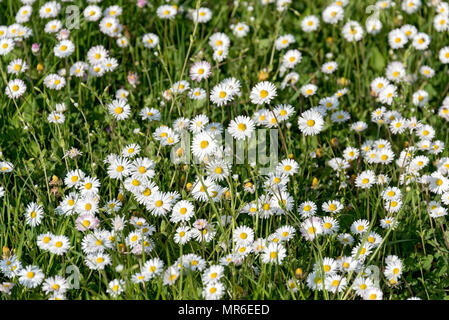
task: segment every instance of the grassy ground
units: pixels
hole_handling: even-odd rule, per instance
[[[57,58],[52,51],[58,41],[54,35],[44,32],[45,24],[52,19],[39,17],[39,8],[46,2],[39,0],[34,3],[31,19],[23,24],[33,30],[30,38],[16,43],[14,50],[0,58],[2,91],[12,79],[21,78],[28,88],[20,98],[11,99],[4,94],[0,96],[0,137],[1,159],[13,163],[14,170],[1,174],[0,183],[6,193],[0,200],[0,241],[5,259],[14,254],[24,266],[37,265],[47,278],[59,275],[71,280],[67,267],[73,265],[79,269],[79,288],[69,289],[62,297],[69,299],[204,299],[202,272],[181,269],[173,285],[164,284],[164,273],[140,284],[130,280],[149,258],[159,257],[164,263],[164,270],[184,254],[195,253],[214,266],[238,245],[232,241],[233,230],[242,225],[250,227],[258,238],[266,239],[280,227],[287,225],[296,228],[294,238],[285,242],[286,256],[280,264],[262,262],[260,254],[251,253],[226,266],[220,282],[224,288],[223,299],[362,299],[351,286],[369,265],[377,266],[380,271],[378,288],[382,291],[384,299],[446,299],[448,285],[449,234],[446,217],[431,218],[427,207],[430,201],[442,201],[441,195],[431,192],[428,185],[417,181],[407,185],[400,183],[399,177],[405,171],[393,161],[390,165],[369,164],[363,156],[353,161],[345,173],[336,172],[326,162],[340,156],[348,145],[359,149],[368,140],[387,139],[397,160],[406,146],[416,146],[420,140],[416,133],[392,134],[388,125],[371,122],[371,112],[383,105],[407,118],[415,117],[435,130],[435,139],[448,144],[447,121],[437,114],[448,91],[448,68],[437,57],[447,38],[447,32],[437,32],[433,25],[436,8],[424,3],[417,13],[408,14],[401,10],[401,4],[379,11],[383,29],[375,35],[365,33],[362,40],[351,43],[342,37],[342,27],[349,20],[356,20],[365,28],[365,21],[372,13],[365,9],[374,1],[350,1],[344,8],[344,19],[334,25],[324,23],[321,16],[329,1],[295,1],[282,12],[276,10],[276,4],[262,5],[261,1],[178,1],[179,8],[208,7],[214,16],[206,23],[195,23],[179,11],[173,20],[158,19],[156,10],[164,1],[150,1],[143,9],[131,0],[103,0],[98,4],[103,10],[117,3],[124,11],[118,18],[123,27],[122,35],[129,39],[129,46],[120,49],[114,38],[99,31],[99,22],[87,22],[82,15],[87,1],[61,2],[62,11],[55,19],[66,22],[65,7],[75,4],[81,8],[79,28],[70,30],[69,38],[75,45],[75,52],[67,58]],[[266,192],[258,166],[233,165],[231,174],[218,184],[226,190],[218,202],[195,200],[189,188],[196,178],[207,176],[204,163],[183,165],[170,162],[171,146],[162,146],[152,133],[163,124],[170,126],[179,116],[191,119],[202,113],[227,128],[231,120],[240,115],[252,117],[256,110],[273,108],[280,103],[291,104],[295,113],[279,125],[279,160],[290,158],[299,164],[298,172],[288,179],[287,191],[294,199],[293,209],[266,219],[240,212],[245,205]],[[98,218],[100,223],[99,229],[113,230],[112,219],[116,214],[125,218],[141,217],[155,227],[153,251],[134,255],[124,239],[135,229],[129,222],[106,252],[113,262],[103,270],[91,270],[86,264],[81,242],[91,231],[80,231],[74,228],[78,213],[68,216],[56,214],[55,210],[72,190],[62,182],[68,171],[77,168],[100,181]],[[175,191],[195,205],[195,216],[187,223],[191,227],[196,219],[205,219],[215,226],[216,234],[211,242],[191,241],[182,246],[174,242],[173,237],[179,225],[170,221],[170,212],[157,218],[127,190],[123,189],[124,181],[108,177],[106,156],[119,153],[131,142],[143,148],[138,156],[154,160],[156,174],[152,179],[162,192]],[[338,234],[350,233],[351,224],[358,219],[368,219],[371,231],[377,232],[383,240],[364,261],[356,258],[360,267],[354,272],[336,272],[348,281],[345,289],[335,294],[322,287],[315,291],[307,285],[307,278],[324,257],[351,256],[351,250],[365,238],[356,235],[354,244],[345,246],[338,241]],[[300,229],[304,219],[296,209],[304,201],[312,201],[318,205],[317,217],[332,216],[320,209],[323,202],[338,199],[344,204],[344,210],[332,215],[340,224],[338,232],[309,241],[301,235]],[[191,87],[201,87],[208,93],[219,82],[230,76],[240,80],[242,94],[226,106],[216,108],[207,96],[203,101],[191,100],[185,92],[165,101],[162,93],[179,80],[188,80]],[[332,122],[328,113],[323,129],[318,135],[306,136],[299,130],[297,121],[302,112],[318,105],[321,98],[329,97],[342,88],[348,88],[348,93],[341,97],[338,109],[348,111],[352,119],[342,123]],[[102,44],[119,63],[117,69],[102,76],[83,79],[68,76],[69,68],[77,61],[86,61],[88,49]],[[407,75],[419,75],[414,83],[397,82],[398,94],[391,105],[381,104],[371,91],[371,81],[385,74],[385,68],[392,61],[403,61]],[[387,214],[381,194],[387,186],[375,184],[367,190],[356,187],[353,180],[367,169],[391,177],[390,185],[400,187],[403,206],[397,213]],[[409,41],[404,48],[392,50],[388,44],[388,32],[409,23],[431,37],[428,50],[417,51]],[[0,281],[16,283],[10,293],[0,293],[1,299],[46,299],[55,295],[42,291],[42,284],[28,289],[17,277],[8,277],[3,272]],[[303,60],[291,70],[300,74],[297,83],[282,90],[281,56],[289,49],[299,49]],[[70,249],[63,255],[53,254],[37,247],[37,237],[46,232],[69,237]],[[130,117],[119,122],[108,112],[107,105],[112,102],[118,89],[129,90]],[[251,89],[262,80],[270,81],[277,86],[277,95],[270,104],[256,106],[250,99]],[[221,62],[214,61],[208,39],[216,32],[225,32],[231,40],[228,57]],[[11,25],[21,5],[20,1],[4,0],[0,4],[0,25]],[[402,262],[402,274],[393,286],[384,273],[388,255],[396,255]],[[211,63],[211,77],[198,83],[188,78],[193,63],[205,60]],[[41,223],[33,228],[25,222],[26,206],[33,201],[40,204],[45,212]],[[60,90],[51,90],[43,84],[44,76],[65,68],[67,84]],[[448,155],[445,148],[439,155],[417,151],[429,159],[429,164],[417,176],[429,175],[436,171],[436,161]],[[7,73],[7,64],[15,58],[25,59],[30,68],[18,76]],[[301,29],[302,18],[314,14],[321,20],[319,29],[308,34]],[[49,123],[47,117],[63,101],[67,107],[63,124]],[[156,108],[162,113],[160,121],[142,120],[139,112],[143,107]],[[284,34],[293,34],[295,41],[287,49],[275,50],[275,39]],[[160,45],[153,49],[145,48],[140,37],[149,32],[159,35]],[[419,88],[428,91],[429,101],[423,106],[413,106],[412,96]],[[244,21],[249,27],[248,35],[240,38],[231,33],[230,24]],[[119,212],[109,214],[103,208],[107,201],[119,199],[124,203]],[[116,296],[106,290],[113,279],[123,279],[123,292]],[[393,230],[380,228],[380,219],[394,216],[400,224]],[[319,87],[315,95],[305,98],[298,89],[309,82]],[[336,61],[339,69],[330,75],[323,74],[320,67],[327,61]],[[369,127],[359,134],[349,128],[355,121],[365,121]],[[418,73],[423,64],[435,69],[435,75],[429,79]],[[73,159],[63,156],[73,146],[83,154]],[[136,72],[139,82],[134,88],[128,79],[129,72]],[[255,194],[247,191],[243,186],[248,181],[257,185]],[[231,217],[229,224],[222,226],[220,218],[223,214]],[[40,44],[39,54],[32,54],[32,43]],[[288,288],[288,280],[295,281],[296,289]],[[317,274],[325,273],[324,268],[317,268]]]

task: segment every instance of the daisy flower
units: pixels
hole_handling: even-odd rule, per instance
[[[225,49],[229,47],[230,45],[230,41],[229,37],[226,34],[218,32],[211,35],[211,37],[209,39],[209,45],[215,50]]]
[[[20,79],[16,79],[14,80],[10,80],[7,85],[5,91],[5,93],[9,98],[14,99],[21,97],[25,92],[27,88],[26,84],[21,80]],[[0,45],[1,47],[1,42]]]
[[[302,235],[306,240],[311,241],[313,240],[324,232],[323,227],[323,222],[321,218],[317,217],[310,217],[305,220],[300,226],[300,231]]]
[[[269,263],[282,264],[282,260],[286,257],[286,250],[283,246],[282,244],[272,242],[265,247],[262,252],[262,262],[265,263]]]
[[[92,47],[88,50],[87,55],[87,59],[89,63],[89,64],[94,65],[104,62],[102,61],[108,57],[109,57],[109,53],[102,45],[99,45]]]
[[[34,227],[40,225],[43,217],[44,213],[42,206],[34,202],[30,202],[27,206],[25,210],[25,217],[26,223],[32,227]]]
[[[171,267],[168,267],[164,274],[163,279],[163,284],[166,285],[173,285],[176,281],[178,278],[180,274],[179,272],[179,268],[174,266],[169,266]]]
[[[192,234],[190,231],[190,227],[188,226],[181,226],[176,229],[174,237],[174,242],[178,244],[183,245],[190,241]]]
[[[216,281],[212,282],[207,283],[202,292],[203,297],[207,300],[219,300],[223,297],[225,293],[225,289],[224,285],[220,282]]]
[[[347,281],[343,276],[336,274],[332,274],[334,275],[330,275],[325,278],[325,284],[326,290],[332,293],[338,293],[343,291],[346,289]]]
[[[430,43],[430,38],[427,34],[423,33],[418,33],[413,37],[412,41],[412,45],[415,49],[420,50],[426,50],[428,47]]]
[[[339,200],[332,200],[330,201],[324,202],[322,205],[322,210],[324,211],[332,214],[340,212],[344,207]]]
[[[171,205],[172,205],[170,197],[168,194],[161,192],[157,191],[152,194],[146,207],[151,213],[153,215],[157,217],[160,216],[165,216],[171,209]]]
[[[237,116],[235,119],[230,122],[228,129],[228,131],[235,139],[239,140],[243,140],[246,138],[250,138],[254,130],[255,126],[253,120],[251,120],[251,118],[244,116]]]
[[[42,18],[53,18],[57,16],[58,15],[61,8],[61,6],[58,2],[54,1],[49,1],[40,7],[39,12],[39,16]]]
[[[439,58],[440,62],[444,64],[448,64],[449,62],[449,46],[447,46],[442,48],[441,48],[439,52]],[[1,47],[1,42],[0,45]]]
[[[277,94],[276,92],[276,88],[274,84],[268,81],[262,81],[264,82],[260,82],[252,88],[250,95],[251,102],[254,104],[258,105],[266,103],[270,103],[270,102]]]
[[[322,13],[322,18],[325,23],[332,24],[336,24],[344,18],[344,12],[342,8],[342,7],[335,5],[331,5],[327,7],[326,7]]]
[[[44,78],[43,82],[46,87],[50,89],[56,90],[60,90],[65,86],[66,82],[65,78],[62,77],[57,74],[49,74]]]
[[[63,40],[55,46],[53,50],[56,57],[63,58],[65,58],[69,56],[73,53],[75,49],[75,45],[69,40]]]
[[[234,35],[239,38],[245,37],[248,33],[250,28],[249,27],[247,24],[240,22],[234,25],[231,25],[231,30],[232,30]]]
[[[329,61],[331,62],[324,63],[321,68],[321,71],[326,74],[330,74],[334,72],[338,69],[338,64],[334,61]]]
[[[369,189],[376,181],[376,177],[375,173],[371,170],[368,170],[364,171],[358,175],[355,181],[355,185],[360,188],[365,189]]]
[[[381,30],[383,26],[382,22],[378,19],[377,18],[369,17],[366,21],[365,25],[366,31],[367,33],[375,35],[379,33]]]
[[[404,47],[408,40],[407,36],[403,30],[399,29],[395,29],[391,31],[390,31],[388,35],[388,40],[389,44],[392,49],[399,49]]]
[[[41,284],[44,279],[45,275],[39,267],[32,265],[24,267],[20,272],[19,275],[19,280],[20,284],[28,288],[35,288]]]
[[[360,219],[355,221],[354,221],[351,226],[351,232],[355,234],[362,234],[368,231],[369,225],[369,221],[368,221],[364,219]]]
[[[66,279],[62,277],[57,275],[57,276],[46,278],[42,286],[42,290],[47,294],[62,294],[66,293],[67,290],[70,289],[70,286]]]
[[[201,160],[211,155],[216,151],[217,145],[214,139],[210,134],[206,132],[201,132],[203,133],[196,134],[193,139],[192,144],[192,151],[193,155],[197,157]]]
[[[302,113],[298,120],[298,123],[300,131],[305,135],[315,135],[321,132],[323,128],[324,122],[323,116],[319,113],[316,111],[309,110]]]
[[[286,68],[290,69],[294,68],[297,64],[301,62],[302,58],[302,55],[300,51],[296,49],[290,49],[292,50],[288,50],[283,56],[281,62],[282,60],[282,65]]]
[[[48,250],[52,253],[58,255],[62,255],[66,253],[69,250],[70,246],[70,242],[68,238],[65,236],[61,235],[59,236],[53,236],[49,244]]]
[[[97,21],[101,18],[102,14],[101,8],[95,5],[90,5],[86,7],[83,12],[84,18],[88,21]]]
[[[112,103],[108,104],[108,110],[111,115],[116,119],[119,120],[123,120],[129,117],[131,110],[130,106],[128,105],[126,100],[121,99],[116,100],[118,99],[112,101]]]
[[[304,97],[308,97],[314,95],[316,92],[318,88],[316,85],[310,84],[309,84],[302,86],[300,89],[301,93]]]
[[[170,222],[171,221],[175,223],[182,222],[186,222],[190,220],[194,215],[194,208],[193,204],[189,201],[185,200],[181,200],[174,205],[172,209],[172,213],[170,218]]]
[[[219,107],[225,105],[234,99],[232,89],[228,86],[225,84],[221,83],[215,86],[214,86],[210,94],[210,98],[211,102]]]
[[[373,287],[366,289],[366,292],[364,293],[363,298],[365,300],[382,300],[383,296],[383,292],[378,288],[374,287]]]
[[[317,211],[317,207],[315,203],[310,201],[305,201],[307,202],[304,202],[299,206],[297,211],[303,218],[307,218],[312,216],[315,215],[316,211]]]
[[[201,61],[199,62],[198,62],[193,65],[192,66],[190,70],[190,76],[193,81],[195,81],[199,82],[204,79],[207,79],[211,74],[211,66],[209,62],[205,61]]]
[[[26,71],[29,67],[27,63],[22,59],[14,59],[9,63],[7,67],[7,71],[9,74],[13,74],[17,75]]]
[[[95,254],[87,255],[87,256],[84,261],[87,267],[92,270],[104,270],[105,267],[111,264],[111,256],[105,253],[97,253]]]
[[[252,243],[254,240],[254,231],[250,228],[246,226],[240,226],[233,230],[233,241],[239,244],[245,244]]]
[[[13,50],[15,45],[13,40],[11,38],[7,38],[3,37],[4,38],[0,38],[0,56],[4,56],[6,55]]]
[[[363,38],[364,31],[363,29],[358,22],[354,21],[349,21],[344,25],[342,30],[343,36],[346,40],[350,42],[359,41]]]
[[[305,32],[307,33],[315,31],[319,28],[320,23],[319,18],[313,15],[304,17],[301,23],[301,29]]]

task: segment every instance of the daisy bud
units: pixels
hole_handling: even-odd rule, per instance
[[[312,181],[312,188],[316,188],[318,184],[318,180],[315,176]]]
[[[123,271],[124,267],[121,263],[120,265],[116,266],[115,270],[117,271],[115,272],[119,272],[119,273]]]
[[[4,245],[2,249],[3,255],[4,258],[8,258],[9,257],[11,253],[9,248],[5,246]]]
[[[269,74],[266,69],[264,69],[260,71],[259,76],[259,81],[265,81],[267,78],[268,80]]]
[[[297,268],[295,271],[295,276],[298,280],[302,278],[303,278],[303,274],[304,276],[302,268]]]
[[[35,55],[38,55],[40,50],[40,48],[39,44],[35,43],[33,43],[31,49],[32,49],[32,53]]]
[[[146,0],[138,0],[137,2],[137,6],[140,8],[142,8],[146,6],[147,4]]]
[[[339,145],[337,138],[332,138],[331,141],[332,146],[334,147],[338,147],[338,143]]]

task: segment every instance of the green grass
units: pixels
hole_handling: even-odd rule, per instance
[[[125,280],[125,290],[117,299],[202,299],[201,272],[183,272],[173,286],[164,285],[161,276],[142,284],[134,284],[130,279],[150,257],[159,257],[169,267],[183,254],[197,253],[210,264],[218,264],[221,258],[232,251],[232,232],[237,226],[246,225],[254,230],[256,238],[266,238],[282,225],[291,225],[297,230],[294,239],[286,243],[287,256],[281,265],[263,264],[259,256],[252,254],[245,258],[241,266],[228,265],[221,281],[226,289],[223,299],[360,299],[350,287],[357,273],[347,274],[348,288],[336,295],[326,291],[315,292],[306,286],[306,277],[323,257],[349,256],[352,248],[339,244],[336,235],[321,237],[311,243],[300,236],[299,227],[303,220],[296,209],[303,201],[314,201],[320,209],[322,202],[340,198],[346,207],[334,216],[340,223],[339,233],[348,232],[353,221],[368,218],[371,228],[382,236],[383,242],[367,259],[365,265],[375,265],[381,269],[380,284],[385,299],[405,299],[411,297],[426,299],[447,299],[448,282],[449,234],[446,217],[435,219],[429,217],[427,202],[441,199],[422,184],[399,185],[400,169],[395,165],[369,165],[362,159],[340,176],[325,163],[332,158],[341,156],[347,146],[359,147],[367,140],[386,139],[390,141],[396,159],[406,145],[416,145],[418,138],[411,134],[391,135],[387,126],[371,122],[370,113],[382,105],[371,95],[370,84],[375,77],[384,76],[386,65],[392,61],[403,61],[408,74],[417,74],[420,66],[427,64],[435,70],[435,76],[429,80],[419,75],[416,83],[398,83],[398,96],[389,109],[399,111],[406,119],[413,116],[436,129],[435,139],[449,144],[447,122],[436,113],[448,91],[448,67],[439,61],[438,54],[448,33],[437,33],[433,27],[434,8],[424,5],[412,16],[402,12],[398,1],[396,8],[381,11],[382,31],[376,35],[365,34],[362,40],[354,44],[343,39],[340,28],[350,19],[363,24],[369,15],[364,9],[374,1],[351,1],[345,8],[345,18],[336,25],[322,23],[317,31],[309,34],[302,32],[300,24],[302,17],[313,14],[319,16],[330,1],[296,1],[284,12],[276,12],[274,3],[263,7],[260,1],[179,1],[183,8],[208,7],[214,12],[211,21],[197,25],[180,13],[171,21],[159,20],[154,11],[165,1],[150,1],[152,5],[140,10],[132,0],[103,1],[98,5],[103,9],[116,3],[124,9],[119,19],[131,44],[123,50],[109,37],[99,31],[98,22],[88,22],[80,17],[80,28],[71,30],[70,37],[77,49],[66,60],[55,57],[52,49],[58,42],[55,36],[44,32],[45,23],[51,19],[39,19],[39,7],[46,2],[38,0],[34,3],[31,21],[23,24],[33,29],[33,34],[0,60],[2,93],[10,79],[20,78],[27,84],[26,94],[16,100],[0,95],[0,147],[2,159],[14,163],[13,172],[1,174],[0,181],[6,192],[0,200],[0,245],[13,251],[24,265],[38,265],[47,277],[58,275],[69,277],[66,268],[73,264],[80,271],[79,289],[68,290],[67,299],[111,299],[106,289],[111,279]],[[299,163],[299,172],[289,179],[288,191],[294,199],[293,209],[284,215],[263,219],[240,213],[242,207],[265,192],[260,186],[253,195],[243,189],[245,181],[264,182],[258,168],[247,164],[233,166],[232,171],[238,178],[230,177],[219,184],[229,191],[218,203],[194,201],[187,187],[198,175],[205,179],[204,164],[175,165],[170,160],[171,147],[162,147],[152,134],[162,124],[170,126],[179,117],[191,118],[202,113],[225,128],[238,115],[252,116],[259,107],[250,102],[249,94],[264,68],[268,71],[268,80],[276,85],[278,94],[270,106],[286,102],[294,107],[296,113],[280,125],[279,161],[290,157]],[[163,192],[176,191],[195,204],[195,217],[190,220],[203,219],[215,224],[216,235],[210,243],[191,241],[183,247],[172,241],[177,226],[166,217],[153,217],[127,190],[120,214],[128,219],[133,216],[143,217],[157,230],[151,237],[156,247],[151,253],[138,256],[122,252],[120,245],[133,227],[128,224],[113,249],[107,251],[113,263],[102,271],[93,271],[86,266],[81,245],[84,233],[75,229],[76,215],[67,217],[55,214],[55,209],[70,190],[63,185],[51,186],[52,177],[63,179],[68,171],[78,168],[101,181],[100,206],[116,198],[123,183],[109,178],[103,160],[111,153],[118,154],[129,143],[136,143],[143,148],[139,156],[151,158],[156,164],[154,181]],[[90,77],[85,81],[72,77],[61,91],[50,90],[41,83],[46,75],[68,67],[77,61],[86,61],[87,50],[96,45],[103,45],[120,64],[116,70],[99,78]],[[321,98],[329,96],[345,86],[350,92],[340,99],[340,109],[351,113],[351,121],[342,124],[332,123],[327,115],[324,129],[318,136],[304,137],[296,124],[301,112],[317,105]],[[179,80],[185,80],[208,91],[222,80],[229,77],[240,79],[242,94],[226,107],[216,107],[207,100],[195,102],[182,93],[166,103],[161,94]],[[353,178],[368,168],[391,177],[391,185],[401,188],[403,206],[396,216],[400,224],[393,232],[381,229],[378,222],[387,215],[380,195],[384,187],[375,185],[366,192],[354,186]],[[300,49],[304,59],[293,69],[301,76],[295,86],[281,90],[280,62],[284,52],[273,49],[277,36],[292,33],[296,40],[288,49]],[[410,44],[391,53],[387,42],[388,31],[410,23],[431,37],[429,49],[424,52],[415,50]],[[37,236],[45,232],[63,234],[70,239],[70,251],[61,257],[41,250],[36,245]],[[117,122],[108,112],[107,107],[120,87],[129,90],[130,118]],[[221,63],[214,62],[208,40],[214,32],[224,32],[232,39],[228,57]],[[0,293],[0,299],[47,299],[41,288],[27,289],[16,278],[9,279],[0,273],[0,282],[10,281],[16,283],[10,295]],[[401,258],[404,267],[400,286],[391,288],[382,273],[386,257],[393,254]],[[209,79],[198,84],[188,78],[190,66],[200,60],[210,61],[213,73]],[[25,209],[29,202],[37,202],[45,208],[42,224],[33,228],[25,224]],[[21,4],[17,1],[5,0],[0,3],[0,25],[11,25]],[[23,58],[29,65],[29,71],[19,76],[7,74],[6,65],[15,58]],[[61,101],[67,105],[65,122],[60,125],[49,123],[46,117]],[[144,106],[160,109],[161,122],[142,121],[139,112]],[[142,45],[141,36],[150,32],[160,35],[160,47],[150,50]],[[251,28],[247,36],[239,39],[232,34],[229,24],[244,21]],[[429,92],[429,102],[423,107],[412,106],[412,95],[418,88]],[[320,70],[329,52],[338,64],[338,71],[326,77]],[[318,85],[317,95],[305,99],[297,90],[307,82]],[[111,216],[102,210],[97,214],[101,228],[112,230]],[[440,155],[428,155],[430,163],[421,173],[430,174],[435,170],[434,161],[448,155],[446,148]],[[359,119],[370,126],[360,136],[348,127]],[[76,0],[71,3],[61,3],[63,9],[57,18],[65,22],[64,8],[72,3],[84,10],[87,2]],[[62,157],[73,146],[84,154],[76,159]],[[139,82],[134,89],[127,81],[128,72],[137,72]],[[293,293],[287,289],[287,280],[298,277],[298,291]],[[222,227],[218,220],[223,214],[233,217],[229,225]],[[35,42],[40,44],[40,55],[32,55],[30,47]],[[116,272],[117,265],[123,265],[123,272]],[[317,215],[322,217],[327,214],[319,209]],[[317,157],[310,157],[310,152],[317,152]],[[344,180],[348,187],[339,188]]]

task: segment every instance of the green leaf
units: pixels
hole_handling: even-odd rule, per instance
[[[432,255],[428,255],[422,258],[423,268],[427,271],[429,271],[432,265],[433,260],[433,256]]]
[[[377,47],[376,46],[371,49],[371,53],[370,66],[375,70],[379,72],[383,71],[385,67],[386,63],[385,60],[383,56]]]
[[[259,40],[258,45],[259,49],[262,50],[270,48],[271,44],[272,44],[272,40],[267,38],[268,39],[263,39]]]
[[[428,85],[424,86],[424,89],[427,93],[428,91],[429,96],[437,96],[438,94],[436,90],[435,90],[431,84],[426,84]]]

